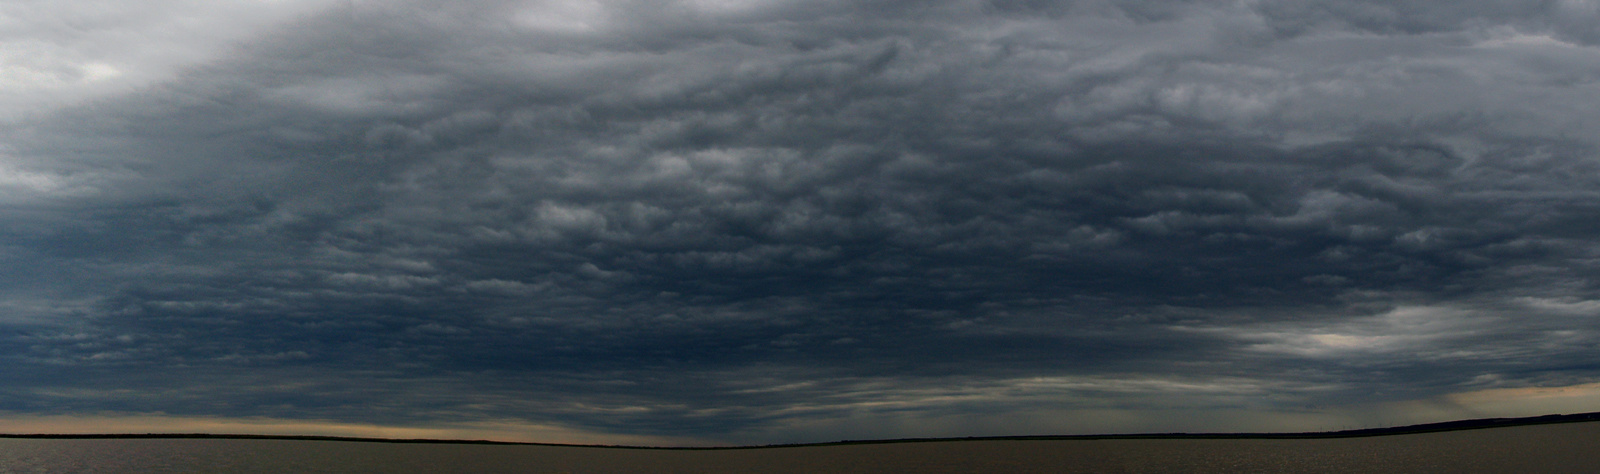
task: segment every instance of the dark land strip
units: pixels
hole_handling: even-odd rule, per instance
[[[494,441],[490,440],[426,439],[402,439],[334,436],[184,433],[64,434],[0,434],[0,439],[219,439],[334,441],[380,443],[509,445],[658,450],[734,450],[931,442],[964,441],[1047,440],[1125,440],[1148,439],[1314,439],[1355,438],[1468,430],[1507,427],[1600,421],[1600,412],[1575,414],[1555,414],[1532,417],[1471,419],[1393,427],[1316,432],[1272,433],[1159,433],[1137,434],[990,436],[982,437],[908,438],[872,440],[844,440],[831,442],[712,447],[637,446]]]

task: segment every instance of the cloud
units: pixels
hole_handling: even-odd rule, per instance
[[[31,1],[11,2],[0,13],[0,31],[7,39],[0,49],[0,58],[4,58],[4,80],[0,80],[0,102],[7,110],[1,118],[9,122],[32,119],[40,111],[80,105],[93,100],[138,92],[142,88],[173,79],[178,71],[226,55],[229,46],[285,21],[327,8],[331,2],[311,1],[248,1],[222,5],[208,2],[176,1],[147,2],[137,6],[92,0],[68,3]]]
[[[1548,413],[1562,413],[1581,412],[1592,407],[1598,396],[1595,383],[1577,385],[1548,387],[1532,387],[1489,389],[1450,394],[1446,397],[1449,401],[1482,412],[1523,414]]]
[[[514,423],[483,422],[431,427],[387,426],[352,424],[312,420],[288,420],[264,418],[225,418],[177,417],[158,414],[140,414],[87,416],[10,414],[0,426],[7,433],[39,434],[134,433],[181,433],[246,434],[300,436],[327,436],[408,439],[486,439],[517,442],[548,442],[559,439],[562,443],[645,446],[672,446],[711,445],[707,441],[685,438],[659,438],[589,433],[553,426],[537,426]]]
[[[1492,374],[1508,387],[1589,383],[1595,368],[1581,357],[1594,341],[1592,266],[1594,46],[1568,19],[1587,8],[1575,3],[1536,8],[1490,2],[1450,8],[1364,3],[828,2],[698,2],[268,3],[196,9],[196,23],[171,28],[177,3],[79,31],[12,29],[57,49],[41,57],[67,65],[100,61],[123,72],[114,87],[46,85],[4,84],[5,100],[28,112],[0,127],[0,253],[7,311],[0,334],[13,412],[82,410],[423,425],[446,419],[562,426],[621,435],[793,440],[777,427],[815,426],[823,434],[856,415],[953,420],[972,414],[1102,413],[1106,429],[1155,427],[1161,407],[1189,406],[1197,413],[1294,413],[1298,406],[1343,407],[1440,399]],[[86,15],[36,4],[17,16]],[[132,53],[176,42],[169,58]],[[1341,408],[1299,420],[1328,420],[1361,410]]]

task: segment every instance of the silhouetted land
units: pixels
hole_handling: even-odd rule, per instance
[[[1298,472],[1303,473],[1591,473],[1600,463],[1600,413],[1522,418],[1467,420],[1390,428],[1311,433],[1179,433],[1084,436],[1035,436],[882,440],[726,448],[645,448],[455,440],[352,438],[347,437],[186,434],[11,435],[0,440],[0,472],[79,472],[90,473],[161,472],[434,474],[439,472],[589,474],[627,472],[676,473],[906,473],[931,474],[985,472],[1028,473],[1167,473],[1178,474]]]
[[[325,441],[384,443],[507,445],[671,450],[716,450],[811,447],[930,442],[971,441],[1121,440],[1156,439],[1320,439],[1369,437],[1470,430],[1490,428],[1600,421],[1600,412],[1576,414],[1556,414],[1533,417],[1472,419],[1394,427],[1317,432],[1271,433],[1169,433],[1078,435],[1049,435],[861,440],[846,440],[830,442],[721,447],[678,447],[512,442],[487,440],[431,439],[403,439],[325,436],[184,433],[106,434],[0,434],[0,438],[23,439],[231,439]]]

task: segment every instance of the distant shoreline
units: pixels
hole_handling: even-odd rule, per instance
[[[1561,414],[1514,418],[1492,418],[1461,420],[1391,427],[1318,432],[1273,433],[1158,433],[1136,434],[989,436],[981,437],[909,438],[870,440],[845,440],[829,442],[716,447],[641,446],[446,439],[410,439],[301,435],[211,434],[205,433],[83,434],[0,434],[0,439],[225,439],[330,441],[380,443],[505,445],[664,450],[730,450],[937,442],[964,441],[1093,440],[1174,439],[1320,439],[1369,437],[1429,433],[1521,426],[1600,421],[1600,412]]]

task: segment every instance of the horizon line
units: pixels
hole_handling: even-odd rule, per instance
[[[1388,427],[1311,432],[1190,433],[1186,432],[1113,434],[976,436],[843,440],[824,442],[726,446],[650,446],[504,441],[479,439],[388,438],[316,435],[279,435],[224,433],[120,433],[34,434],[0,433],[0,439],[228,439],[329,441],[412,444],[458,444],[673,450],[718,450],[784,448],[955,441],[1102,440],[1129,439],[1319,439],[1387,436],[1522,426],[1600,421],[1600,411],[1572,414],[1554,414],[1526,417],[1468,419]]]

